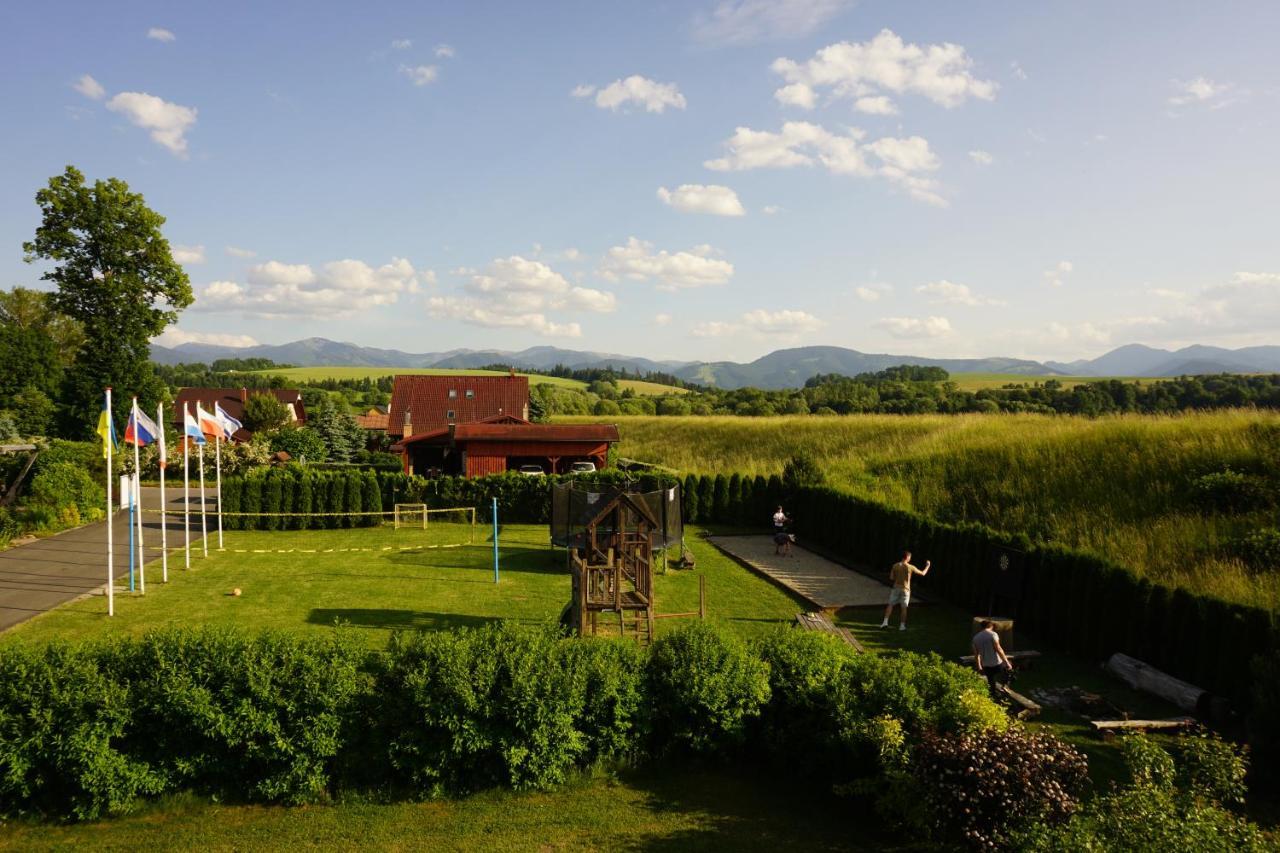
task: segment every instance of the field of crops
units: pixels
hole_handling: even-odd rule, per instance
[[[1276,525],[1273,512],[1210,512],[1193,499],[1191,484],[1196,477],[1228,469],[1280,476],[1280,415],[1238,411],[1161,417],[1125,416],[1095,419],[1032,415],[789,417],[765,418],[714,417],[610,418],[621,426],[620,455],[695,473],[779,473],[790,456],[804,450],[820,460],[832,484],[892,506],[919,511],[942,520],[968,520],[1105,555],[1151,577],[1237,601],[1257,603],[1280,609],[1280,572],[1254,573],[1228,554],[1228,543],[1261,527]]]
[[[286,377],[300,381],[310,381],[356,379],[375,379],[398,375],[434,375],[483,376],[504,375],[499,371],[472,369],[419,368],[373,367],[365,366],[314,366],[271,369],[259,373]],[[688,393],[684,390],[641,380],[622,380],[617,383],[622,390],[631,389],[636,395],[651,396]],[[535,374],[519,373],[530,377],[530,385],[547,384],[578,390],[586,390],[587,383],[574,379]]]

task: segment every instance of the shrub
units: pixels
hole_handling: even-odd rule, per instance
[[[782,476],[782,487],[789,495],[800,489],[821,486],[826,479],[821,466],[814,457],[807,453],[797,453],[790,458],[785,465]]]
[[[109,657],[112,679],[131,685],[130,701],[135,709],[130,744],[169,784],[266,802],[299,803],[321,799],[332,784],[331,767],[345,739],[346,726],[360,722],[351,718],[357,696],[366,689],[360,670],[365,653],[352,639],[339,633],[315,640],[275,631],[251,635],[236,630],[207,628],[156,632],[117,648]]]
[[[1220,805],[1237,807],[1245,805],[1247,765],[1243,750],[1205,730],[1179,738],[1178,774],[1175,782],[1179,788],[1201,798]]]
[[[1087,778],[1087,761],[1084,755],[1051,734],[1030,732],[1016,725],[1001,733],[978,735],[944,735],[926,734],[917,747],[910,769],[922,796],[927,802],[934,829],[940,836],[976,847],[1003,846],[1032,823],[1048,827],[1063,823],[1075,811]]]
[[[392,765],[418,791],[427,796],[462,793],[499,785],[520,789],[542,787],[561,782],[590,747],[574,723],[585,691],[585,679],[576,691],[552,631],[504,624],[494,627],[434,633],[396,634],[392,640],[380,690],[388,699],[389,754]]]
[[[699,523],[701,519],[700,508],[698,500],[697,479],[695,475],[689,474],[684,481],[682,489],[683,510],[685,523],[694,524]]]
[[[1236,541],[1232,550],[1253,570],[1259,572],[1280,570],[1280,528],[1272,527],[1257,530]]]
[[[322,437],[309,427],[287,424],[270,435],[269,448],[271,452],[286,451],[293,460],[315,463],[325,462],[326,456],[326,448]]]
[[[645,651],[633,641],[602,640],[564,641],[557,644],[556,651],[560,663],[572,681],[574,695],[580,696],[576,725],[585,739],[586,747],[583,757],[586,761],[615,759],[630,760],[640,756],[647,740],[649,704],[644,692]]]
[[[105,515],[105,490],[91,479],[89,473],[73,462],[65,461],[45,466],[37,473],[32,482],[28,500],[60,511],[69,507],[76,507],[80,515],[87,519],[99,518]]]
[[[87,820],[126,811],[136,796],[161,793],[164,783],[147,765],[121,750],[121,743],[132,721],[129,688],[103,672],[92,652],[56,641],[38,649],[10,643],[0,648],[0,813],[7,817],[28,814]]]
[[[648,667],[648,679],[656,751],[686,751],[694,753],[715,753],[740,745],[745,736],[748,722],[758,716],[769,697],[768,666],[748,652],[741,640],[701,622],[697,622],[658,639],[652,646]]]
[[[1192,479],[1190,489],[1194,503],[1205,511],[1230,513],[1247,512],[1271,506],[1275,498],[1274,489],[1266,479],[1257,475],[1240,472],[1227,468],[1221,471],[1207,474]]]

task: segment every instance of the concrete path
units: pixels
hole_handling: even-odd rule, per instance
[[[772,535],[748,536],[708,536],[707,540],[726,553],[779,583],[813,604],[816,608],[824,610],[861,606],[884,606],[887,600],[889,585],[874,580],[802,548],[793,546],[791,557],[776,555]]]
[[[0,552],[0,632],[45,611],[87,594],[104,594],[106,575],[106,522],[100,522]],[[113,546],[117,593],[128,591],[129,539],[129,513],[116,512],[113,522]],[[146,549],[148,586],[161,581],[160,561],[161,523],[159,515],[144,513],[143,536]],[[182,565],[183,525],[182,515],[168,517],[168,536],[170,569]],[[198,490],[192,489],[192,544],[199,542]],[[166,488],[167,508],[180,511],[183,507],[181,483],[178,488]],[[159,489],[143,487],[142,506],[146,509],[159,507]],[[210,533],[216,543],[216,522],[209,516]],[[211,510],[213,492],[206,490]]]

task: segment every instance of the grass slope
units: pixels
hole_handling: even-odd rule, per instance
[[[495,376],[506,375],[501,371],[470,369],[419,368],[394,368],[355,366],[309,366],[255,371],[265,375],[281,376],[299,381],[320,381],[328,379],[374,379],[399,375],[483,376]],[[619,381],[619,387],[624,390],[629,388],[636,394],[642,396],[658,396],[688,393],[687,389],[677,388],[647,381],[626,379]],[[528,377],[531,385],[548,384],[575,390],[586,390],[588,384],[575,379],[517,372]]]
[[[1109,377],[1052,375],[1038,376],[1019,374],[974,372],[976,373],[952,373],[950,379],[963,391],[974,391],[1002,387],[1009,384],[1027,385],[1044,383],[1050,380],[1054,380],[1068,387],[1095,382],[1117,380],[1125,382],[1142,382],[1151,380],[1132,377]]]
[[[1280,464],[1274,437],[1280,415],[1265,412],[1235,411],[1164,416],[1120,416],[1095,419],[1033,415],[790,417],[765,418],[713,417],[614,417],[622,432],[618,455],[697,473],[779,474],[790,455],[805,450],[821,460],[831,483],[894,507],[918,511],[942,520],[968,520],[1105,555],[1162,581],[1213,593],[1228,599],[1280,609],[1280,573],[1251,574],[1236,561],[1219,556],[1222,544],[1276,520],[1264,514],[1206,513],[1189,501],[1188,486],[1192,478],[1225,468],[1255,470]]]
[[[82,639],[116,635],[138,635],[150,629],[191,622],[312,632],[330,630],[335,623],[347,623],[374,647],[384,646],[393,630],[454,628],[501,619],[536,623],[556,620],[570,597],[570,582],[562,552],[549,549],[547,526],[512,525],[501,529],[501,583],[493,583],[491,540],[459,548],[382,551],[425,542],[420,531],[383,528],[322,531],[227,532],[224,552],[211,551],[207,560],[194,555],[190,572],[181,568],[181,559],[171,560],[168,585],[151,582],[146,597],[116,594],[116,617],[107,619],[101,596],[76,601],[10,629],[0,641]],[[697,558],[698,573],[706,574],[709,617],[748,635],[791,621],[802,606],[783,591],[745,571],[689,530],[685,539]],[[697,611],[698,574],[672,571],[654,576],[658,613]],[[674,628],[684,620],[659,620],[658,633]],[[148,578],[158,579],[158,564],[148,564]],[[238,586],[241,598],[227,594]]]

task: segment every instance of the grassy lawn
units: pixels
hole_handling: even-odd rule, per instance
[[[400,375],[483,376],[498,376],[507,375],[505,371],[472,369],[422,368],[406,368],[359,366],[312,366],[273,369],[254,372],[266,375],[281,376],[302,381],[316,381],[330,379],[375,379]],[[545,383],[576,389],[586,389],[586,383],[574,379],[519,373],[530,377],[530,385]]]
[[[631,389],[636,395],[647,396],[681,395],[690,393],[688,389],[641,380],[623,379],[617,383],[621,390]]]
[[[505,619],[534,623],[556,620],[570,596],[570,583],[562,552],[549,549],[546,525],[511,525],[501,530],[501,582],[493,583],[492,544],[487,527],[479,526],[474,545],[452,548],[422,548],[417,545],[460,541],[460,536],[384,527],[344,530],[226,532],[224,552],[211,551],[207,560],[193,554],[191,571],[183,570],[180,552],[170,560],[170,583],[150,583],[146,597],[116,594],[116,616],[108,620],[101,596],[71,603],[9,630],[2,640],[80,639],[121,634],[137,635],[154,628],[198,621],[205,624],[324,632],[340,621],[363,633],[371,646],[382,647],[393,629],[441,629]],[[689,529],[685,540],[697,559],[697,570],[655,575],[655,594],[659,614],[698,610],[698,574],[706,574],[709,617],[748,635],[791,620],[803,606],[779,589],[739,567]],[[682,620],[659,620],[658,632],[674,629]],[[148,578],[159,578],[158,565],[148,563]],[[239,598],[228,594],[235,588],[243,590]]]
[[[754,772],[694,769],[583,780],[548,793],[493,792],[461,800],[387,805],[360,803],[295,808],[215,805],[194,797],[164,801],[126,818],[81,825],[12,824],[0,830],[0,849],[31,851],[78,849],[149,850],[419,850],[622,850],[681,851],[758,850],[763,851],[886,850],[872,819],[852,817],[848,801],[837,802]]]

